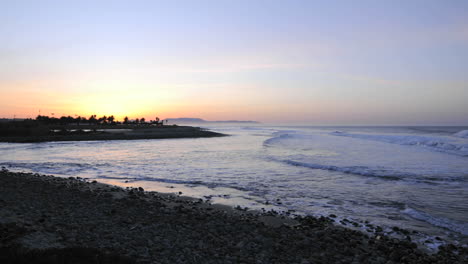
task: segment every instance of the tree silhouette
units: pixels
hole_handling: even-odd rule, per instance
[[[63,125],[67,124],[68,122],[68,118],[66,116],[62,116],[61,118],[60,116],[60,124]]]
[[[98,119],[97,121],[98,123],[103,125],[107,124],[107,116],[103,115],[105,116],[103,116],[99,118]]]
[[[113,124],[115,119],[116,118],[112,115],[108,117],[107,119],[111,125],[112,124]]]
[[[87,122],[88,124],[93,125],[108,125],[106,124],[114,125],[118,125],[123,124],[127,125],[130,124],[153,125],[161,126],[164,125],[164,121],[168,122],[168,120],[160,120],[159,116],[154,118],[156,119],[147,121],[144,117],[138,118],[137,117],[134,121],[130,121],[128,116],[125,116],[123,122],[117,121],[114,115],[104,116],[98,118],[97,115],[93,114],[88,118],[75,115],[77,117],[67,116],[64,115],[59,118],[39,115],[35,118],[36,122],[42,123],[47,125],[52,124],[65,126],[70,125],[79,125]]]
[[[90,124],[96,124],[97,122],[96,115],[91,115],[88,120]]]

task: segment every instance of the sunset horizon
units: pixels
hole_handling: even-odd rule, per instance
[[[126,1],[65,3],[60,1],[16,1],[2,3],[3,24],[0,29],[6,37],[0,49],[2,56],[0,79],[0,118],[33,118],[39,114],[82,116],[112,114],[120,118],[127,115],[151,118],[155,114],[169,118],[187,116],[211,120],[250,119],[268,123],[287,123],[376,125],[387,124],[468,125],[468,107],[465,101],[468,96],[467,62],[468,28],[464,3],[445,4],[437,1],[396,1],[380,3],[364,1],[358,3],[291,1],[287,5],[279,1],[221,1],[217,3],[188,1],[165,2],[139,1],[132,3]]]
[[[166,264],[191,263],[295,264],[334,263],[439,263],[468,264],[468,0],[13,0],[0,0],[0,229],[0,263]]]

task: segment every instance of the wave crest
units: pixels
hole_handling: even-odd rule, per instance
[[[359,139],[376,141],[394,144],[413,146],[419,146],[427,148],[433,150],[450,154],[462,156],[468,156],[468,142],[461,142],[447,137],[439,136],[440,137],[434,136],[432,137],[428,136],[406,135],[392,135],[386,134],[382,135],[349,133],[343,132],[332,132],[331,135],[355,138]],[[468,138],[468,130],[464,130],[457,133],[457,137],[463,138],[464,137]]]
[[[407,207],[405,210],[401,211],[412,218],[426,222],[431,224],[435,226],[441,227],[464,235],[468,235],[468,224],[457,223],[448,219],[441,217],[437,217],[421,211],[411,208]]]
[[[453,136],[461,138],[468,138],[468,130],[463,130],[461,131],[460,131],[454,134]]]

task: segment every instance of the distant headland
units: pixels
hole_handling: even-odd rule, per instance
[[[253,121],[235,120],[228,120],[214,121],[210,121],[199,118],[166,118],[165,121],[172,124],[173,123],[261,123],[257,121]]]

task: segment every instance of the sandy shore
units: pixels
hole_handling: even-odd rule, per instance
[[[297,217],[293,219],[271,212],[265,213],[251,212],[220,206],[214,206],[200,200],[145,191],[141,189],[127,189],[74,178],[64,178],[24,173],[14,173],[2,170],[0,174],[0,263],[290,263],[467,263],[468,250],[451,245],[442,247],[437,254],[430,255],[417,248],[411,241],[391,238],[377,232],[371,235],[334,225],[332,218]]]
[[[104,140],[126,140],[149,139],[187,138],[215,137],[224,136],[226,135],[206,130],[197,127],[185,126],[162,126],[164,127],[159,127],[124,129],[116,129],[111,127],[103,130],[107,132],[100,132],[80,134],[74,134],[60,135],[61,134],[52,135],[16,136],[0,137],[0,142],[25,143],[55,141],[81,141]]]

